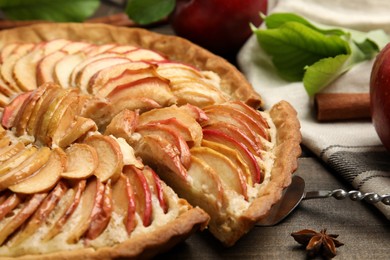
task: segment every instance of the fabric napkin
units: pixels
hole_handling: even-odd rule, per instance
[[[324,162],[332,168],[334,172],[342,176],[353,188],[363,192],[374,192],[381,195],[390,194],[390,153],[386,151],[381,143],[371,122],[367,121],[350,121],[326,123],[320,123],[316,121],[313,103],[305,91],[302,82],[286,82],[278,76],[270,60],[265,53],[259,46],[256,37],[252,36],[240,51],[237,58],[239,67],[256,90],[263,98],[267,108],[281,100],[286,100],[292,104],[297,111],[301,124],[301,130],[303,139],[302,143]],[[277,1],[269,0],[269,12],[292,12],[303,16],[310,20],[324,24],[347,27],[364,31],[381,28],[390,34],[390,1],[376,0],[356,0],[352,1],[338,0],[281,0]],[[369,79],[373,60],[359,64],[339,78],[322,92],[369,92]],[[390,220],[390,207],[380,202],[374,205]]]

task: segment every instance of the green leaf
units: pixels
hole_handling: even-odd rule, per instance
[[[126,12],[130,18],[139,24],[143,25],[152,23],[160,20],[168,16],[174,9],[176,1],[174,0],[129,0],[126,7]]]
[[[319,91],[329,84],[334,80],[340,76],[345,70],[345,64],[350,55],[342,54],[335,57],[325,58],[318,61],[311,66],[307,66],[303,79],[303,83],[306,90],[310,97]]]
[[[313,64],[319,60],[324,58],[336,56],[340,54],[350,54],[350,49],[347,42],[338,36],[332,35],[328,36],[321,33],[298,22],[293,21],[291,22],[287,22],[274,29],[269,29],[265,30],[261,29],[255,31],[258,41],[263,49],[270,55],[275,66],[282,77],[287,80],[292,81],[301,81],[305,71],[304,68]]]
[[[321,25],[316,26],[312,23],[300,16],[293,13],[274,13],[264,18],[264,21],[268,29],[272,29],[277,28],[289,22],[296,22],[306,26],[316,31],[320,32],[324,34],[332,35],[344,35],[347,33],[346,32],[340,29],[336,28],[332,28],[327,26]]]
[[[8,19],[19,20],[46,20],[60,22],[80,22],[91,16],[101,4],[99,0],[23,0],[0,0],[0,8],[5,14]]]

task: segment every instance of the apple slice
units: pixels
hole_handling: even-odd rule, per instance
[[[187,196],[190,202],[205,209],[209,214],[212,213],[214,215],[227,205],[227,201],[224,194],[224,190],[221,178],[214,169],[207,164],[204,160],[193,155],[191,158],[192,163],[188,170],[188,176],[192,179],[191,188],[188,190],[192,193]]]
[[[98,75],[94,82],[91,86],[92,92],[101,97],[105,97],[108,95],[118,86],[129,84],[138,80],[145,78],[158,76],[153,67],[149,65],[148,66],[144,63],[134,63],[137,64],[125,69],[124,71],[122,67],[117,68],[110,74],[104,73],[107,75]],[[117,74],[117,70],[121,71],[122,73],[116,76],[111,74]],[[121,65],[128,67],[127,63]],[[102,81],[106,79],[105,83]]]
[[[216,171],[220,178],[223,184],[226,189],[231,189],[242,195],[246,199],[248,198],[247,189],[246,179],[243,172],[226,156],[214,150],[207,147],[192,147],[191,150],[191,155],[198,158],[203,160],[212,168]]]
[[[202,146],[205,147],[209,148],[224,155],[230,159],[233,163],[237,167],[241,170],[245,177],[246,182],[249,186],[253,186],[253,183],[251,173],[249,168],[239,153],[235,150],[225,145],[224,144],[206,140],[202,140]]]
[[[229,106],[233,107],[238,110],[246,114],[256,121],[259,125],[261,125],[266,128],[269,128],[269,126],[267,122],[263,116],[261,115],[260,111],[256,110],[248,105],[241,101],[235,100],[237,101],[232,101],[222,104],[225,106]]]
[[[61,119],[59,120],[54,120],[54,123],[53,121],[53,117],[49,125],[49,130],[47,136],[52,140],[48,143],[52,146],[55,145],[59,145],[59,143],[61,139],[67,131],[67,130],[71,128],[73,124],[77,114],[78,106],[75,107],[75,104],[80,104],[79,100],[80,102],[79,96],[76,96],[75,101],[69,101],[70,104],[66,107],[61,105],[61,109],[57,112],[59,116],[62,112]],[[63,109],[65,109],[65,111],[61,110]]]
[[[158,176],[153,169],[148,166],[145,166],[142,171],[144,175],[147,179],[151,191],[158,199],[160,206],[165,214],[166,212],[167,214],[169,208],[168,201],[165,197],[164,192],[164,190],[161,179]]]
[[[83,104],[81,112],[78,114],[81,116],[89,118],[96,122],[96,123],[99,127],[100,128],[104,128],[109,122],[113,116],[112,110],[113,111],[114,104],[110,102],[106,99],[93,96],[92,97],[88,95],[89,96],[81,97],[79,98],[85,100],[82,100],[82,104]]]
[[[46,147],[42,147],[35,153],[31,156],[25,160],[18,166],[5,173],[0,176],[0,191],[5,189],[20,182],[26,178],[30,177],[33,174],[45,164],[48,160],[51,153],[50,149]]]
[[[10,104],[5,107],[2,116],[2,126],[6,128],[7,129],[9,129],[14,126],[15,120],[18,114],[20,109],[31,94],[30,92],[25,92],[15,97]]]
[[[12,55],[8,56],[3,62],[2,66],[1,67],[0,66],[2,79],[4,80],[11,89],[17,92],[21,92],[24,90],[20,89],[13,76],[14,67],[16,62],[18,61],[20,57],[24,56],[28,52],[35,48],[35,44],[27,43],[24,44],[19,44],[17,48],[12,52]]]
[[[191,104],[187,103],[187,104],[180,106],[179,108],[189,114],[199,123],[201,123],[208,120],[208,118],[205,112],[200,108]]]
[[[85,234],[86,239],[92,240],[98,237],[106,228],[110,221],[113,209],[111,179],[110,178],[104,186],[104,192],[102,196],[96,198],[94,207],[92,210],[89,226]]]
[[[234,138],[227,135],[220,131],[207,129],[203,129],[203,139],[206,140],[215,142],[223,144],[239,152],[242,158],[249,168],[251,172],[252,180],[253,184],[262,182],[263,178],[262,170],[257,162],[257,161],[253,154],[242,144],[236,141]]]
[[[82,180],[78,182],[70,189],[71,192],[74,191],[71,195],[73,196],[66,196],[64,197],[66,201],[61,200],[60,204],[61,203],[62,203],[66,204],[65,209],[64,211],[59,213],[59,215],[60,215],[55,223],[45,235],[43,236],[42,241],[48,241],[50,240],[57,235],[62,231],[64,226],[71,217],[76,209],[79,205],[82,196],[85,190],[86,186],[86,180]]]
[[[109,43],[107,44],[95,45],[91,45],[91,47],[86,50],[85,49],[86,54],[90,57],[98,56],[100,54],[105,54],[109,52],[112,49],[118,46],[118,45],[113,43]]]
[[[19,136],[23,135],[27,133],[27,125],[36,104],[46,90],[48,86],[43,86],[33,91],[25,101],[18,114],[18,115],[15,120],[15,125],[16,135]]]
[[[64,124],[68,124],[73,121],[77,111],[79,111],[78,107],[82,105],[78,103],[79,101],[78,91],[75,89],[71,89],[64,95],[66,95],[60,102],[54,112],[52,113],[51,118],[48,119],[49,121],[46,134],[43,138],[44,138],[43,143],[47,144],[47,145],[52,147],[54,138],[56,138],[56,133],[64,130]],[[69,122],[62,122],[66,120]]]
[[[250,130],[251,130],[253,134],[256,138],[254,141],[258,140],[258,135],[267,140],[270,138],[267,132],[264,127],[257,122],[247,114],[239,110],[234,107],[225,105],[215,105],[208,107],[204,108],[204,110],[209,117],[212,117],[212,115],[220,115],[219,119],[224,116],[236,119],[234,121],[232,120],[232,124],[236,123],[236,126],[242,129],[245,127]],[[259,146],[261,147],[261,141],[258,141]]]
[[[77,243],[81,237],[87,230],[89,226],[92,216],[95,205],[100,203],[101,199],[103,198],[104,190],[104,184],[95,178],[89,178],[86,186],[85,190],[82,195],[78,207],[83,209],[77,212],[80,214],[77,218],[68,219],[73,222],[75,226],[71,229],[67,237],[66,242],[72,244]]]
[[[175,146],[178,150],[180,155],[180,160],[184,167],[188,168],[191,162],[190,157],[191,157],[190,150],[186,142],[179,132],[175,130],[168,126],[161,124],[145,124],[141,125],[137,128],[137,132],[143,136],[152,135],[156,135],[161,137],[165,139]]]
[[[61,173],[61,177],[71,179],[82,179],[87,178],[92,175],[93,175],[98,165],[99,161],[98,155],[96,149],[90,145],[79,143],[74,143],[69,147],[65,150],[67,159],[66,171]]]
[[[28,221],[26,225],[22,226],[22,229],[14,236],[11,239],[7,245],[11,247],[15,247],[24,241],[32,235],[41,227],[57,205],[61,199],[65,194],[68,188],[63,182],[59,182],[55,187],[42,202],[38,209],[35,212]]]
[[[9,44],[5,44],[7,45],[3,46],[0,52],[0,64],[2,64],[6,58],[10,56],[15,49],[16,49],[19,44],[20,43],[11,43]]]
[[[94,173],[101,182],[106,182],[110,178],[114,182],[118,179],[122,170],[123,166],[123,155],[121,151],[120,145],[112,138],[108,136],[100,135],[96,134],[88,137],[84,140],[85,143],[95,148],[98,156],[98,166]]]
[[[39,193],[32,195],[30,199],[24,203],[20,210],[20,211],[11,218],[9,220],[1,229],[0,227],[0,245],[2,245],[9,235],[10,235],[26,222],[25,221],[36,211],[36,210],[45,198],[47,195],[47,193]]]
[[[5,173],[10,171],[14,168],[18,166],[24,161],[35,153],[35,152],[39,149],[34,146],[31,146],[27,148],[22,150],[21,152],[12,157],[6,161],[2,162],[2,163],[0,166],[0,176]]]
[[[184,77],[186,76],[192,78],[202,78],[203,76],[200,70],[195,67],[182,63],[178,62],[168,61],[159,61],[161,62],[156,62],[157,68],[157,73],[162,76],[166,78],[179,77]]]
[[[20,193],[31,194],[41,192],[45,192],[51,189],[57,183],[60,178],[63,171],[66,165],[66,155],[61,148],[55,148],[51,153],[49,158],[47,162],[31,176],[14,185],[7,187],[12,191],[16,193]]]
[[[126,165],[123,170],[124,174],[128,177],[133,190],[135,195],[136,205],[136,210],[138,214],[141,218],[144,226],[146,227],[150,225],[152,221],[152,196],[150,188],[146,178],[141,170],[137,168],[132,165]]]
[[[10,101],[10,98],[9,98],[2,93],[0,91],[0,107],[4,107],[8,105]]]
[[[178,105],[184,105],[188,103],[197,106],[201,108],[207,106],[216,104],[216,102],[212,95],[207,91],[199,90],[194,89],[189,87],[190,88],[182,88],[178,89],[172,88],[172,93],[176,96]]]
[[[177,148],[167,140],[159,136],[153,135],[149,135],[142,138],[135,148],[136,155],[141,157],[144,162],[148,165],[161,166],[168,169],[174,173],[180,178],[185,179],[187,178],[187,173],[186,169],[181,162],[180,158],[180,154]],[[174,174],[172,174],[173,179]]]
[[[6,161],[20,152],[25,148],[24,144],[22,142],[18,142],[2,148],[0,148],[0,163],[2,163]]]
[[[55,66],[59,60],[63,59],[68,54],[67,52],[62,50],[58,50],[45,56],[37,63],[36,72],[36,76],[37,86],[39,86],[47,82],[55,82],[54,76],[54,72]]]
[[[145,97],[124,97],[114,102],[116,103],[114,104],[112,113],[117,115],[120,111],[125,110],[139,111],[139,113],[143,113],[150,110],[158,108],[162,108],[162,106],[155,100],[151,98]]]
[[[0,203],[0,221],[2,221],[6,215],[12,211],[15,208],[22,202],[22,195],[13,193],[10,194],[10,195],[6,197],[2,203]]]
[[[61,103],[74,89],[63,90],[63,89],[58,88],[55,95],[47,106],[46,111],[44,111],[40,120],[40,123],[36,131],[36,139],[41,141],[42,143],[47,145],[49,140],[49,138],[47,138],[47,133],[49,126],[51,120],[57,109],[60,105]]]
[[[256,155],[261,158],[262,157],[261,152],[263,150],[263,146],[259,147],[258,144],[248,137],[241,129],[234,125],[224,122],[215,122],[205,126],[203,129],[217,130],[222,132],[229,136],[234,138],[237,141],[241,143],[248,148],[250,152]]]
[[[68,146],[73,143],[77,140],[83,139],[89,132],[93,132],[97,131],[97,127],[96,123],[92,120],[88,118],[77,116],[75,116],[74,121],[68,129],[59,137],[58,138],[58,146],[63,148]]]
[[[49,83],[41,87],[45,89],[44,93],[43,93],[34,106],[30,116],[28,120],[27,127],[27,133],[32,136],[36,136],[37,129],[39,128],[43,115],[46,111],[51,101],[56,95],[57,91],[59,91],[60,88],[56,85]]]
[[[105,135],[114,135],[114,136],[123,138],[129,143],[130,143],[134,140],[132,140],[132,135],[134,132],[138,123],[138,119],[139,115],[138,112],[126,109],[124,109],[115,116],[114,117],[106,128],[104,134]]]
[[[152,50],[140,48],[138,48],[125,53],[125,57],[133,61],[163,61],[167,59],[162,55]]]
[[[189,142],[189,147],[195,146],[199,146],[202,139],[202,129],[198,122],[189,114],[181,110],[177,106],[173,105],[173,106],[157,109],[151,110],[140,115],[139,120],[139,125],[143,125],[149,123],[155,123],[159,122],[160,123],[166,119],[165,123],[172,123],[176,120],[177,121],[180,123],[175,126],[181,125],[188,129],[189,136],[183,135],[183,137],[187,137],[185,141]],[[178,132],[182,133],[185,131],[180,131]],[[172,119],[176,119],[174,120],[169,120],[167,119]]]
[[[117,53],[124,54],[129,52],[130,51],[137,49],[137,47],[129,45],[120,45],[118,46],[114,46],[114,47],[109,49],[108,51],[107,49],[107,52],[112,53]]]
[[[131,60],[121,57],[105,57],[107,58],[103,58],[95,60],[91,62],[84,66],[84,68],[77,73],[75,80],[75,86],[77,86],[82,92],[87,93],[88,93],[88,84],[94,74],[105,68],[120,64],[127,63]]]
[[[114,204],[113,211],[117,214],[115,215],[123,216],[123,222],[127,232],[129,235],[134,230],[137,224],[137,220],[135,215],[136,213],[136,201],[134,192],[131,184],[129,178],[122,173],[113,187],[112,194],[113,206]]]
[[[71,76],[72,72],[75,67],[86,59],[86,54],[83,52],[79,52],[69,55],[67,55],[61,59],[55,64],[54,71],[54,78],[55,82],[59,84],[60,86],[64,88],[68,88],[72,86],[71,83]]]
[[[92,45],[89,43],[76,41],[72,41],[62,47],[61,50],[62,51],[67,52],[65,53],[71,54],[79,52],[87,49],[91,47]]]
[[[131,62],[133,61],[125,63],[114,65],[110,67],[101,70],[94,74],[89,81],[88,86],[88,92],[94,94],[96,94],[99,89],[105,85],[106,85],[109,80],[121,77],[121,75],[124,75],[125,71],[133,71],[133,70],[141,72],[145,69],[149,69],[154,68],[152,65],[146,62]]]

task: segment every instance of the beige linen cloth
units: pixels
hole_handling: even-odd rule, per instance
[[[257,91],[261,94],[267,107],[281,100],[287,100],[295,107],[299,116],[304,145],[323,161],[331,167],[335,173],[340,175],[355,188],[363,192],[375,192],[382,195],[390,193],[390,153],[385,150],[379,139],[371,122],[367,121],[355,121],[331,123],[320,123],[316,121],[314,108],[311,100],[305,91],[302,82],[286,82],[277,75],[271,61],[258,45],[256,38],[253,35],[238,53],[238,65]],[[378,0],[355,0],[351,1],[339,0],[269,0],[269,12],[293,12],[301,15],[310,20],[329,25],[342,26],[364,31],[376,29],[383,29],[390,34],[390,1]],[[373,59],[358,65],[335,81],[322,92],[369,92],[369,80]],[[390,207],[380,202],[374,205],[390,220]]]

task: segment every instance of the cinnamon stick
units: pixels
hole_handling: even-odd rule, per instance
[[[369,93],[320,93],[315,95],[315,102],[316,114],[317,120],[322,122],[331,121],[335,121],[357,119],[366,119],[370,118],[370,98]]]

